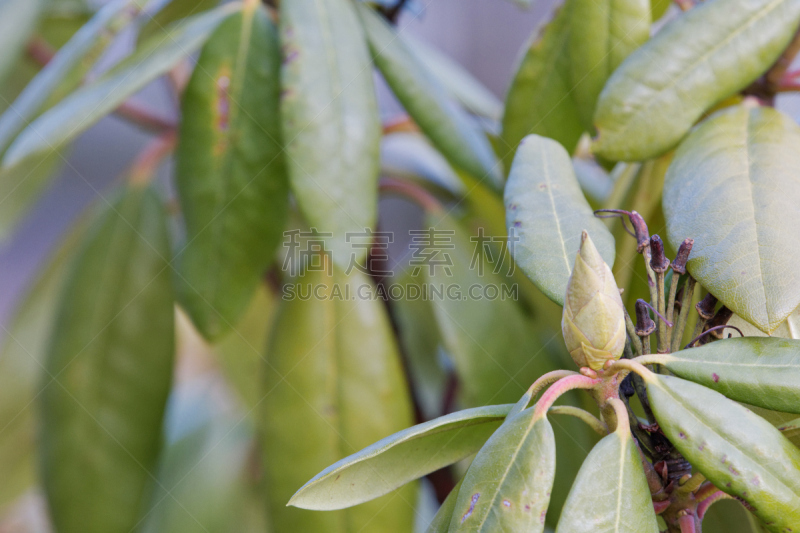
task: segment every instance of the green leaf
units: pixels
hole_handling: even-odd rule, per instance
[[[136,53],[96,81],[77,90],[44,113],[25,128],[7,150],[2,161],[3,168],[9,168],[23,163],[26,158],[34,158],[51,150],[58,150],[65,143],[85,131],[149,83],[165,73],[200,47],[220,22],[240,9],[240,4],[232,3],[192,18],[174,27],[171,31],[148,42]]]
[[[265,483],[272,531],[314,531],[340,533],[374,532],[407,533],[412,527],[416,488],[413,483],[391,494],[351,509],[325,513],[317,513],[286,506],[295,490],[327,466],[377,441],[412,425],[412,409],[400,359],[383,303],[367,296],[376,290],[369,279],[355,270],[349,277],[335,267],[330,273],[331,261],[324,259],[322,269],[307,270],[284,294],[285,300],[275,323],[266,362],[263,394],[268,396],[262,413]],[[314,482],[291,503],[315,508],[337,508],[342,506],[328,502],[329,498],[350,501],[376,496],[387,483],[382,473],[367,465],[370,483],[367,497],[350,495],[362,487],[343,486],[340,493],[329,491],[336,479],[323,476],[323,490],[316,492]]]
[[[672,5],[672,0],[650,0],[652,19],[654,22],[659,20],[669,9]]]
[[[800,182],[796,179],[800,170],[800,127],[790,118],[773,109],[741,105],[718,113],[699,126],[679,148],[665,178],[663,203],[670,243],[675,247],[686,238],[694,238],[694,245],[687,269],[695,278],[729,308],[763,331],[772,333],[800,304],[800,285],[796,265],[800,258],[800,242],[795,237],[795,228],[800,227]]]
[[[434,78],[447,92],[450,97],[457,101],[470,112],[494,121],[499,121],[503,113],[503,104],[493,93],[466,69],[452,58],[433,46],[422,40],[415,37],[407,32],[399,32],[399,36],[409,51],[426,71],[429,76]]]
[[[559,142],[571,153],[575,148],[584,130],[575,100],[571,96],[572,89],[569,56],[570,26],[569,28],[571,2],[567,2],[559,10],[553,19],[534,34],[518,66],[506,97],[501,136],[503,160],[508,168],[519,143],[526,136],[533,133],[554,139]]]
[[[746,408],[703,386],[671,376],[651,374],[646,378],[648,395],[659,426],[672,443],[690,463],[718,487],[730,494],[742,498],[754,508],[754,513],[774,532],[790,531],[800,523],[800,451],[769,423]]]
[[[798,421],[797,414],[791,413],[786,413],[765,409],[757,406],[746,404],[742,404],[747,408],[779,429],[785,437],[791,441],[795,446],[800,447],[800,431],[795,431],[795,425]]]
[[[624,59],[649,39],[651,22],[650,0],[570,0],[569,41],[569,59],[571,79],[573,88],[571,95],[575,101],[585,128],[591,130],[595,107],[599,96],[607,80]]]
[[[449,529],[450,533],[467,532],[524,531],[530,533],[541,533],[544,529],[544,523],[555,475],[555,441],[552,428],[546,416],[536,417],[534,408],[528,408],[505,422],[494,434],[478,453],[469,468],[461,486]]]
[[[605,437],[597,444],[584,462],[563,509],[556,533],[659,533],[650,493],[641,462],[639,450],[625,422],[624,430],[618,430]]]
[[[50,16],[42,19],[38,32],[51,46],[58,47],[63,44],[53,58],[41,70],[27,58],[20,59],[14,66],[14,76],[22,79],[13,79],[12,90],[2,95],[5,111],[0,118],[0,152],[4,151],[22,128],[35,118],[42,108],[54,103],[80,83],[96,59],[114,37],[133,17],[130,7],[132,0],[120,0],[106,4],[90,21],[81,26],[82,17]],[[0,168],[0,196],[3,200],[3,208],[0,212],[0,240],[6,238],[43,192],[56,174],[66,155],[54,149],[45,151],[35,158],[29,158],[11,167]],[[64,45],[62,34],[75,28],[74,36]]]
[[[367,5],[357,1],[358,7],[375,64],[381,72],[395,95],[411,117],[432,142],[451,163],[478,178],[492,177],[497,183],[501,178],[501,173],[491,145],[475,123],[447,99],[444,89],[432,78],[390,26]]]
[[[205,45],[183,97],[180,139],[176,156],[176,178],[187,231],[187,243],[179,255],[181,300],[201,333],[208,339],[218,339],[239,321],[280,244],[288,210],[288,182],[280,138],[279,97],[280,52],[277,33],[265,9],[257,3],[250,3],[242,11],[222,22]]]
[[[307,509],[320,510],[342,509],[379,497],[409,482],[456,462],[477,452],[503,421],[511,408],[511,403],[468,409],[449,414],[403,430],[368,446],[359,452],[341,460],[322,471],[302,487],[290,500],[290,505]]]
[[[218,0],[167,0],[166,4],[154,14],[148,18],[146,24],[140,29],[138,37],[140,43],[154,36],[162,33],[171,25],[177,21],[200,13],[213,8],[221,2]]]
[[[426,530],[426,533],[448,533],[449,527],[456,504],[462,481],[459,481],[456,485],[450,492],[445,500],[442,504]]]
[[[728,325],[739,327],[746,337],[765,337],[769,336],[790,339],[800,339],[800,308],[798,308],[782,323],[769,335],[758,329],[742,318],[735,314],[729,319]]]
[[[32,121],[46,104],[72,90],[80,83],[94,61],[113,38],[132,19],[131,10],[140,0],[115,0],[106,4],[84,25],[72,37],[22,90],[9,108],[13,110],[0,116],[0,151],[5,151],[15,136]]]
[[[509,236],[509,246],[517,264],[546,296],[558,304],[563,304],[565,292],[579,246],[582,231],[586,230],[605,261],[613,267],[615,248],[615,240],[603,222],[594,216],[575,176],[571,160],[565,149],[553,140],[531,134],[521,142],[505,188],[506,220]]]
[[[516,285],[493,271],[495,265],[483,261],[481,246],[488,245],[473,242],[455,220],[441,212],[431,211],[427,216],[425,225],[433,236],[427,243],[428,235],[417,237],[421,257],[411,258],[412,275],[417,269],[427,276],[426,295],[435,315],[444,344],[455,365],[459,380],[459,397],[465,406],[476,406],[515,402],[536,378],[556,366],[542,347],[515,299]],[[432,262],[425,264],[424,257],[427,253]]]
[[[127,189],[120,199],[103,212],[90,229],[73,264],[60,301],[46,365],[47,383],[42,395],[42,437],[41,454],[44,485],[54,525],[60,533],[128,533],[138,523],[160,447],[162,418],[171,383],[174,346],[173,298],[169,265],[170,249],[163,206],[153,191],[138,186]]]
[[[733,500],[720,500],[712,505],[707,511],[703,518],[702,525],[703,533],[762,533],[766,531],[757,524],[758,520],[737,501]]]
[[[19,57],[23,52],[26,44],[31,37],[45,5],[45,0],[1,0],[0,5],[0,49],[2,53],[0,57],[0,80],[4,79],[11,71]]]
[[[699,347],[659,356],[667,368],[676,375],[703,385],[717,391],[734,400],[773,410],[800,414],[800,340],[791,340],[776,338],[732,338],[718,341]]]
[[[699,5],[672,21],[625,61],[612,75],[600,96],[594,121],[599,134],[593,148],[598,155],[613,160],[643,160],[662,154],[677,144],[699,118],[716,103],[744,88],[761,75],[771,66],[790,42],[800,21],[800,0],[712,0]]]
[[[44,371],[46,346],[55,318],[56,304],[60,296],[69,260],[74,252],[78,238],[85,225],[80,224],[64,238],[60,247],[48,260],[48,265],[39,275],[15,311],[14,317],[3,333],[4,340],[0,353],[0,455],[0,469],[4,474],[4,481],[0,488],[0,507],[3,507],[33,485],[36,481],[36,455],[38,415],[36,399],[44,387]]]
[[[375,224],[377,207],[377,186],[381,125],[377,107],[370,56],[356,8],[350,0],[293,0],[280,3],[280,31],[284,62],[282,70],[282,107],[283,131],[291,186],[299,207],[310,226],[325,236],[335,263],[344,269],[351,260],[362,260],[366,250],[354,251],[345,242],[346,233],[363,233]]]

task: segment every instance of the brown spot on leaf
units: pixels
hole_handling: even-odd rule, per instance
[[[508,499],[504,499],[503,501],[502,499],[502,505],[507,508],[509,508],[513,505],[511,503]]]
[[[470,505],[466,513],[462,516],[461,523],[463,523],[473,512],[476,504],[480,496],[480,493],[475,493],[472,497],[470,503]]]
[[[715,383],[718,383],[720,378],[718,374],[714,373],[712,373],[712,378]]]
[[[217,126],[219,130],[224,132],[228,130],[229,126],[230,108],[230,97],[229,93],[230,85],[230,78],[225,67],[217,78],[216,85],[216,104]]]
[[[540,515],[540,522],[543,523],[545,522],[546,512],[546,510],[543,510]]]

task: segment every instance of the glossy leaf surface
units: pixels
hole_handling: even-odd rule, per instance
[[[174,345],[173,303],[165,213],[159,198],[151,190],[139,186],[128,188],[118,202],[102,213],[85,238],[73,264],[60,301],[46,365],[46,387],[42,395],[43,428],[41,450],[44,484],[54,525],[60,533],[127,533],[137,525],[160,447],[162,418],[171,383]]]
[[[613,267],[615,249],[614,238],[600,219],[596,218],[583,193],[575,176],[571,160],[565,149],[553,140],[531,134],[521,142],[505,188],[506,220],[509,236],[509,246],[517,264],[540,289],[554,302],[563,304],[567,284],[580,244],[582,230],[586,230],[606,263]]]
[[[240,6],[234,2],[185,21],[163,35],[155,37],[142,46],[139,51],[93,83],[88,84],[62,100],[28,125],[11,145],[3,158],[3,168],[12,167],[49,150],[57,149],[87,129],[149,83],[165,73],[200,47],[220,22],[238,10]]]
[[[666,175],[663,202],[670,242],[675,246],[688,237],[695,239],[688,267],[689,272],[724,304],[764,332],[773,332],[800,304],[800,277],[796,265],[800,257],[800,243],[795,237],[795,228],[800,227],[800,181],[796,178],[800,171],[800,127],[790,118],[773,109],[742,105],[716,113],[696,129],[680,147]]]
[[[404,430],[383,439],[325,469],[306,484],[292,497],[290,504],[302,508],[320,510],[338,509],[364,502],[383,495],[408,482],[463,459],[476,452],[502,423],[512,406],[505,404],[468,409],[449,414]]]
[[[362,259],[366,251],[353,249],[344,241],[347,232],[363,233],[374,225],[376,217],[381,126],[376,102],[371,61],[355,5],[348,0],[294,0],[280,4],[280,31],[283,54],[283,65],[281,78],[283,131],[291,186],[299,207],[310,226],[325,234],[332,234],[328,239],[334,262],[344,269],[352,259]]]
[[[472,462],[462,483],[450,525],[450,533],[469,532],[524,531],[531,533],[541,533],[544,529],[544,523],[555,475],[555,441],[552,428],[546,417],[537,418],[534,414],[534,408],[528,408],[507,421],[489,440]]]
[[[648,40],[650,33],[651,17],[649,0],[570,0],[569,39],[569,60],[571,80],[573,88],[572,94],[585,127],[590,130],[598,97],[608,79],[627,56]]]
[[[677,144],[699,118],[716,103],[742,89],[765,72],[776,60],[792,38],[800,21],[800,0],[713,0],[697,6],[668,24],[629,58],[614,72],[600,96],[595,117],[595,125],[600,135],[594,145],[595,152],[606,158],[614,160],[644,160],[661,154]]]
[[[205,338],[217,338],[237,323],[252,297],[262,275],[270,263],[281,240],[288,208],[288,181],[280,143],[279,88],[280,56],[277,32],[264,8],[251,3],[242,11],[222,22],[206,44],[183,97],[179,147],[177,151],[176,177],[187,231],[187,243],[179,255],[182,302]]]
[[[375,64],[381,72],[395,95],[418,126],[450,162],[480,179],[489,178],[500,179],[500,170],[492,148],[480,129],[464,113],[448,100],[444,89],[429,75],[392,28],[365,4],[358,2],[358,6]]]
[[[681,351],[663,356],[667,368],[676,375],[713,389],[734,400],[778,411],[800,413],[800,341],[775,338],[731,338],[717,341],[700,347]]]
[[[636,444],[629,430],[625,428],[614,432],[603,438],[594,448],[584,462],[563,509],[556,533],[658,533],[659,529],[653,509],[651,497]]]
[[[756,515],[774,532],[789,531],[800,523],[800,451],[769,423],[746,408],[705,387],[676,377],[652,374],[646,379],[649,398],[660,427],[674,445],[691,464],[716,485],[728,493],[740,497],[753,507]]]
[[[559,10],[553,19],[535,33],[519,65],[506,97],[502,128],[500,154],[506,154],[503,158],[507,168],[520,141],[526,136],[533,133],[559,141],[571,154],[584,131],[576,103],[571,95],[571,76],[569,59],[570,3],[566,2]]]
[[[264,370],[263,444],[268,513],[272,531],[322,531],[336,533],[376,532],[405,533],[411,529],[416,494],[415,485],[410,484],[394,493],[354,508],[333,512],[312,512],[287,505],[294,492],[316,474],[335,462],[411,425],[412,415],[408,391],[392,332],[381,301],[367,298],[365,293],[374,289],[369,279],[357,272],[347,277],[337,269],[329,273],[324,270],[332,265],[329,259],[323,261],[325,269],[306,271],[293,286],[297,292],[285,302],[278,314]],[[323,489],[308,500],[307,506],[333,508],[338,506],[323,503],[338,495]],[[381,471],[370,468],[369,481],[385,487]]]

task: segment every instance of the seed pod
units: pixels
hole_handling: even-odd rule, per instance
[[[619,291],[611,271],[600,255],[585,230],[581,238],[581,244],[567,288],[562,319],[562,332],[568,349],[574,361],[581,367],[588,367],[595,370],[600,370],[606,361],[619,359],[623,351],[626,336],[624,310]]]

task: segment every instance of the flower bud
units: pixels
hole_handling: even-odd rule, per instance
[[[568,349],[574,361],[581,367],[588,367],[595,370],[600,370],[606,361],[619,359],[623,351],[626,337],[624,310],[619,291],[611,271],[598,252],[585,230],[581,238],[581,244],[572,273],[568,282],[562,319],[562,332]]]

